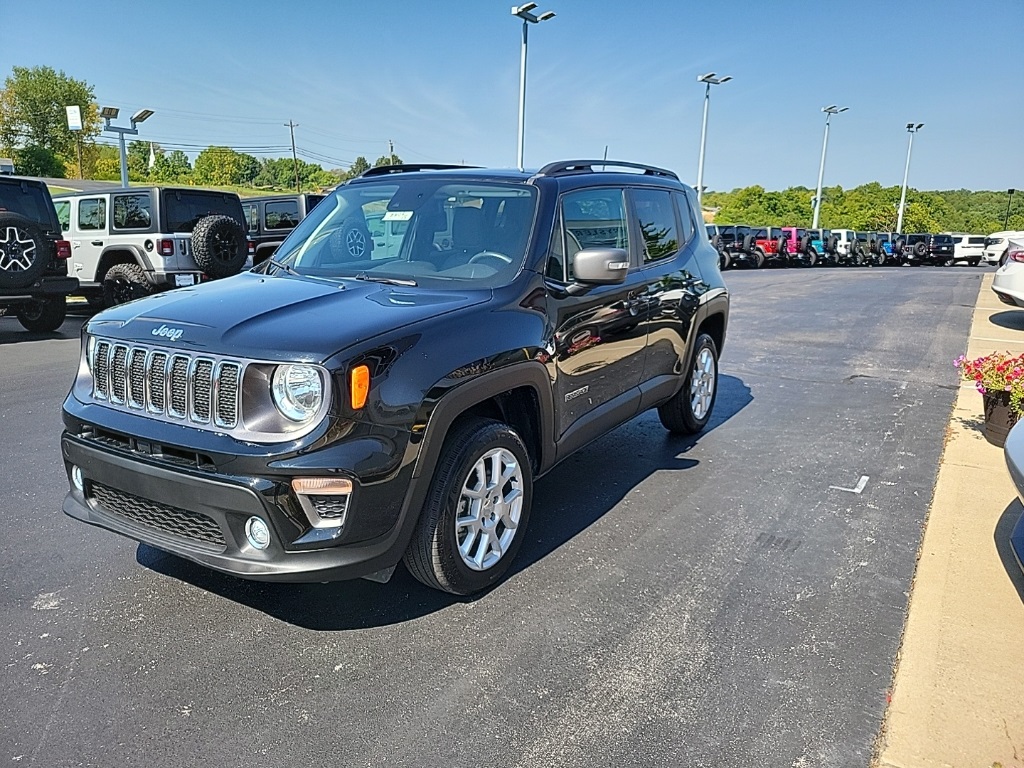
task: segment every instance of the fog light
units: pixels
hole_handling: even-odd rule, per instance
[[[269,546],[271,537],[269,529],[266,523],[259,517],[253,516],[248,519],[245,526],[245,534],[250,545],[257,550],[264,550]]]
[[[74,487],[79,491],[84,493],[84,480],[82,471],[80,467],[74,464],[71,471],[71,477]]]

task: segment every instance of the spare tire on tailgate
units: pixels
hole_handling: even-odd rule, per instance
[[[192,248],[195,260],[200,269],[209,276],[215,278],[227,277],[238,273],[248,257],[245,233],[241,225],[229,216],[223,215],[209,215],[199,220],[192,231]]]
[[[41,276],[53,257],[53,244],[38,225],[26,217],[8,212],[0,212],[0,288],[17,289],[29,286]]]

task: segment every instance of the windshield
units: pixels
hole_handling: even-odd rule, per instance
[[[300,274],[314,277],[407,280],[438,286],[467,280],[481,287],[495,287],[509,283],[523,265],[536,207],[536,190],[528,185],[473,181],[455,181],[421,176],[344,185],[317,205],[284,242],[274,258]]]

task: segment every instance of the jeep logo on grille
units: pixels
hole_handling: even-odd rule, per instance
[[[158,328],[153,330],[151,335],[158,337],[164,337],[171,341],[177,341],[183,334],[183,329],[169,327],[163,324]]]

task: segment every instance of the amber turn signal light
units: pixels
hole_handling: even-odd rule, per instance
[[[362,409],[365,405],[368,395],[370,383],[370,372],[368,366],[364,364],[352,369],[350,373],[350,399],[352,408],[356,410]]]

